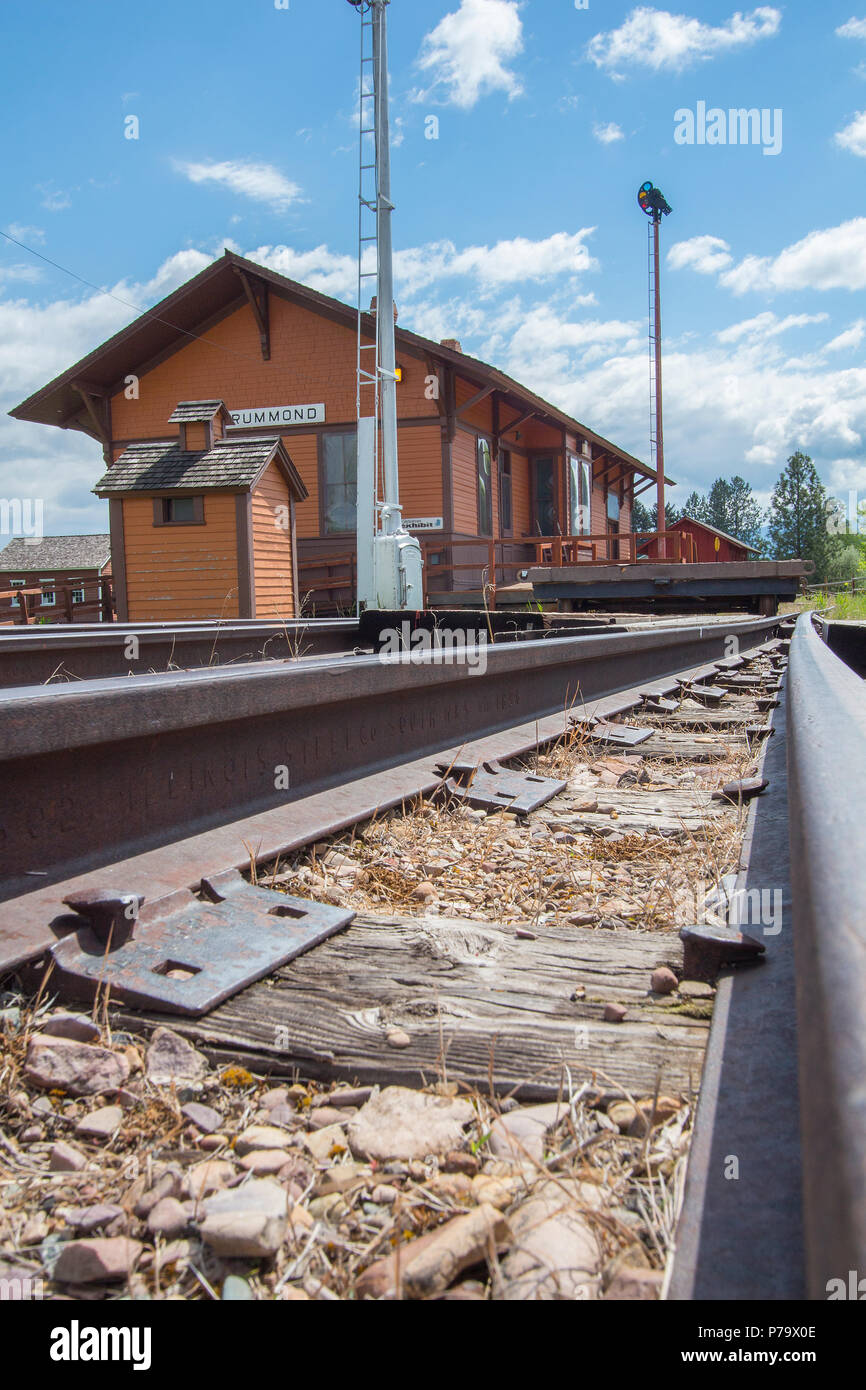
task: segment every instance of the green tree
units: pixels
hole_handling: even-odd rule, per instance
[[[798,450],[791,456],[773,491],[769,514],[770,542],[774,558],[811,560],[814,566],[814,578],[819,581],[827,578],[827,567],[834,548],[827,527],[826,493],[811,458]]]
[[[632,531],[635,533],[643,533],[651,531],[653,528],[651,515],[643,503],[638,498],[633,502],[631,515],[632,519]]]
[[[860,568],[861,560],[861,552],[858,545],[848,543],[832,549],[827,566],[827,579],[832,580],[849,580],[857,574]]]
[[[740,475],[735,475],[730,481],[727,499],[727,525],[721,528],[747,544],[755,546],[759,551],[765,548],[763,529],[766,518],[763,510],[754,498],[751,486]]]
[[[680,517],[680,513],[674,504],[665,501],[665,530],[669,529]],[[650,515],[651,525],[649,529],[654,530],[658,529],[657,523],[658,515],[658,503],[656,502],[652,507]]]
[[[682,515],[690,517],[694,520],[706,522],[708,518],[708,506],[706,497],[696,491],[692,491],[683,503]]]

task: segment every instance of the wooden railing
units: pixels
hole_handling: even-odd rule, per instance
[[[602,564],[640,563],[649,560],[666,563],[692,563],[697,561],[697,545],[691,533],[672,530],[667,532],[629,533],[610,533],[538,537],[525,537],[536,549],[535,565],[561,567],[583,562]],[[640,551],[655,542],[655,554],[650,557]]]
[[[40,624],[72,623],[90,618],[94,621],[113,622],[115,614],[113,584],[109,575],[96,579],[85,579],[53,584],[48,583],[26,587],[17,586],[0,592],[0,626]],[[43,597],[48,594],[54,594],[54,603],[44,604]],[[83,601],[76,601],[76,594],[83,594]]]
[[[695,539],[690,533],[666,532],[545,536],[520,536],[500,538],[462,538],[437,541],[434,536],[419,537],[424,560],[425,604],[432,597],[454,592],[454,575],[475,574],[478,589],[484,591],[489,608],[495,608],[497,588],[515,580],[520,573],[534,566],[562,567],[582,563],[609,564],[642,563],[650,559],[667,563],[689,563],[697,559]],[[304,559],[298,563],[300,596],[313,595],[313,609],[318,595],[323,593],[327,607],[354,604],[356,576],[355,551]],[[656,542],[657,555],[647,556],[638,550],[646,543]],[[455,560],[453,551],[472,552],[465,560]],[[517,558],[506,552],[523,551]],[[447,581],[441,587],[436,581]]]

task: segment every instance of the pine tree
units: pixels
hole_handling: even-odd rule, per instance
[[[682,515],[697,521],[707,522],[708,518],[708,507],[706,497],[696,491],[692,491],[683,503]]]
[[[800,559],[813,561],[814,578],[819,581],[825,579],[832,548],[827,528],[826,494],[811,458],[798,450],[791,456],[773,491],[769,515],[770,542],[775,559]]]
[[[643,503],[638,499],[633,501],[631,514],[632,520],[632,531],[635,533],[644,533],[653,530],[652,519],[649,512]]]
[[[731,484],[722,477],[715,480],[711,486],[707,501],[706,516],[702,519],[715,528],[729,533],[728,518],[731,489]]]
[[[665,501],[665,530],[667,530],[679,519],[680,514],[674,504]],[[654,530],[658,529],[658,506],[657,502],[652,507],[650,515],[651,525],[649,529]]]
[[[727,501],[727,525],[721,528],[737,538],[761,551],[765,548],[762,530],[765,520],[765,514],[755,499],[750,485],[740,475],[735,475],[730,481],[730,488]]]

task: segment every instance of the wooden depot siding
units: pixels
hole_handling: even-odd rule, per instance
[[[436,424],[429,427],[424,426],[398,429],[398,456],[400,471],[400,499],[405,518],[442,517],[444,512],[442,470],[441,428]]]
[[[297,470],[309,490],[308,498],[296,503],[296,516],[297,536],[302,537],[317,537],[320,533],[320,512],[318,460],[319,456],[318,435],[314,433],[282,435],[286,448]]]
[[[294,617],[294,595],[290,500],[287,484],[276,463],[271,463],[252,493],[252,538],[254,558],[254,583],[255,615],[257,619],[290,618]]]
[[[142,622],[183,619],[229,618],[238,616],[238,585],[236,507],[235,494],[209,493],[204,496],[205,525],[153,526],[153,497],[130,496],[122,498],[129,622]]]

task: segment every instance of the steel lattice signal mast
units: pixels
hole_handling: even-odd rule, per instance
[[[657,473],[657,531],[662,534],[666,531],[662,395],[662,357],[659,230],[662,216],[669,215],[672,210],[660,190],[648,181],[642,184],[638,192],[639,207],[650,217],[648,262],[649,266],[649,332],[650,354],[650,456]],[[666,540],[659,539],[659,559],[665,558]]]
[[[419,541],[403,529],[398,485],[396,369],[391,218],[394,208],[391,198],[386,7],[391,0],[349,0],[361,19],[359,219],[358,240],[357,437],[357,604],[360,609],[421,609],[423,605],[423,564]],[[375,278],[376,314],[373,341],[364,343],[364,286]],[[375,248],[376,270],[364,270],[365,255]]]

